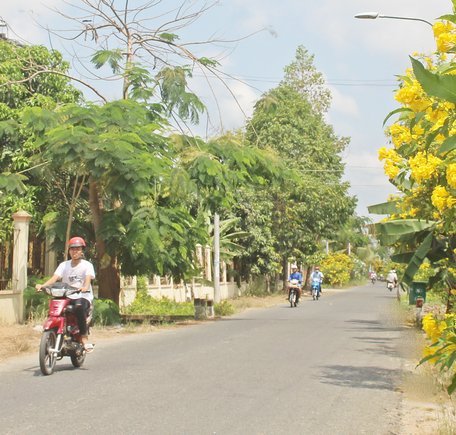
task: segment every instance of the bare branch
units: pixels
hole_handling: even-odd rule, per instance
[[[106,103],[108,100],[91,85],[77,78],[62,72],[53,70],[43,69],[44,70],[37,71],[28,77],[24,79],[20,80],[10,81],[0,84],[0,87],[4,87],[9,86],[16,84],[24,83],[29,82],[39,75],[44,74],[53,74],[65,77],[71,80],[73,80],[82,84],[90,89],[97,95]]]
[[[235,101],[242,114],[246,117],[245,113],[226,79],[242,81],[221,71],[217,66],[207,63],[207,58],[199,55],[193,49],[206,46],[225,46],[223,50],[268,29],[263,28],[237,38],[222,38],[213,33],[207,40],[189,41],[178,41],[180,31],[196,23],[210,10],[221,2],[217,0],[210,0],[198,2],[194,0],[181,0],[177,2],[159,0],[137,1],[133,6],[129,0],[78,0],[80,1],[63,0],[73,13],[54,10],[59,15],[76,25],[73,29],[51,30],[52,34],[81,46],[81,50],[73,50],[73,65],[76,70],[76,62],[83,65],[84,71],[97,80],[102,79],[101,75],[97,74],[88,67],[82,56],[88,50],[95,52],[102,48],[106,50],[121,50],[123,59],[118,78],[123,79],[122,90],[123,98],[128,98],[130,85],[128,73],[130,66],[136,62],[155,70],[171,66],[198,66],[207,83],[218,110],[221,124],[221,115],[216,93],[210,82],[210,77],[221,81],[224,87]],[[85,80],[79,79],[85,86],[90,79],[86,76]],[[94,90],[96,86],[91,86],[90,89]]]

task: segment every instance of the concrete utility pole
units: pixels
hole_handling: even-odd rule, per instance
[[[220,288],[220,229],[219,214],[215,212],[214,217],[214,303],[220,303],[221,299]]]

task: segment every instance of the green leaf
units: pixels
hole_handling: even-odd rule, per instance
[[[25,191],[25,187],[24,182],[28,179],[24,175],[15,173],[9,173],[3,172],[5,173],[0,173],[0,198],[1,196],[1,190],[4,190],[8,192],[20,194]]]
[[[452,136],[448,138],[443,142],[438,150],[437,155],[441,155],[448,152],[453,151],[456,147],[456,136]]]
[[[164,33],[159,34],[159,36],[162,40],[163,39],[168,42],[174,42],[174,41],[179,39],[179,37],[177,34],[164,32]]]
[[[198,62],[205,66],[211,67],[215,67],[219,65],[219,62],[214,59],[212,59],[205,57],[203,57],[198,59]]]
[[[445,365],[446,368],[451,368],[456,360],[456,351],[453,351],[447,361]],[[452,346],[453,346],[453,343],[449,344]]]
[[[431,231],[426,237],[415,253],[407,266],[407,267],[402,278],[402,281],[409,285],[412,283],[414,277],[427,255],[431,247],[433,238],[433,234]]]
[[[405,112],[411,112],[413,111],[409,108],[403,107],[400,108],[396,109],[389,113],[384,120],[382,126],[383,124],[383,128],[384,127],[386,123],[389,119],[389,118],[398,113]]]
[[[368,206],[368,209],[369,213],[374,214],[393,214],[398,212],[397,206],[397,202],[395,201],[389,201],[387,202]]]
[[[409,263],[413,256],[415,252],[403,252],[405,253],[400,253],[392,255],[391,258],[392,261],[398,263]]]
[[[456,374],[454,375],[453,376],[452,381],[450,385],[448,386],[447,390],[450,395],[456,390]]]
[[[443,20],[452,22],[456,24],[456,15],[452,14],[446,14],[436,18],[439,20]]]
[[[422,231],[431,229],[435,226],[435,222],[429,221],[430,222],[413,219],[398,219],[396,220],[376,223],[374,226],[377,236],[382,243],[388,245],[392,244],[398,241],[402,241],[410,239],[413,240],[416,234]]]
[[[120,62],[122,58],[122,54],[121,50],[117,49],[115,50],[100,50],[96,52],[93,56],[91,60],[95,67],[95,68],[99,69],[107,63],[109,64],[113,72],[116,73],[120,71]]]
[[[419,61],[411,57],[410,56],[415,76],[421,85],[423,89],[428,95],[440,98],[456,104],[456,76],[452,75],[443,75],[435,74],[426,69]]]

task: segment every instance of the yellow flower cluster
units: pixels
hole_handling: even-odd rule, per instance
[[[437,321],[432,313],[424,315],[422,322],[422,327],[425,332],[427,336],[432,342],[436,342],[440,337],[442,333],[447,327],[446,321]]]
[[[413,78],[410,82],[404,83],[404,85],[396,91],[395,98],[398,102],[408,107],[415,112],[420,112],[424,111],[431,105],[431,101],[424,92],[421,86],[417,80]]]
[[[398,163],[402,160],[398,153],[395,150],[386,148],[387,147],[381,147],[378,152],[379,160],[390,160],[396,163]]]
[[[407,127],[398,123],[395,123],[389,127],[389,133],[391,134],[391,138],[394,145],[397,148],[406,143],[410,143],[412,139],[412,135],[410,129]]]
[[[451,50],[456,44],[456,35],[454,25],[450,22],[436,22],[433,26],[433,31],[437,46],[438,52],[445,53]]]
[[[448,184],[451,188],[456,189],[456,163],[450,163],[447,168],[446,171],[446,177]]]
[[[424,136],[425,130],[418,124],[414,125],[412,129],[400,123],[395,123],[390,126],[388,130],[391,136],[392,141],[396,149],[400,147],[401,145],[410,143],[413,140],[418,141]],[[430,117],[433,112],[430,110]]]
[[[432,178],[437,175],[437,168],[442,162],[439,158],[421,151],[420,150],[417,154],[409,159],[409,165],[411,170],[412,176],[415,181],[419,183]]]
[[[385,160],[384,165],[384,171],[387,176],[391,179],[397,176],[400,171],[398,165],[402,160],[398,153],[393,149],[388,149],[385,147],[379,148],[378,154],[379,160]]]
[[[427,107],[426,112],[425,119],[432,123],[431,131],[436,131],[442,128],[449,115],[449,111],[446,107],[438,108],[434,110],[432,107]]]
[[[431,201],[435,208],[441,212],[449,208],[452,208],[455,203],[456,205],[456,198],[452,197],[445,187],[439,185],[434,188],[431,197]]]

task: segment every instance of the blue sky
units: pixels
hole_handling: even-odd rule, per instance
[[[432,22],[441,15],[451,12],[451,0],[318,0],[222,0],[209,10],[204,17],[185,30],[186,40],[202,40],[214,36],[223,39],[231,39],[263,29],[266,29],[236,44],[201,48],[200,55],[219,56],[223,70],[241,80],[228,82],[243,110],[241,111],[232,97],[220,83],[211,82],[217,97],[224,129],[240,128],[252,111],[253,105],[263,92],[277,85],[282,78],[284,67],[293,61],[297,47],[302,44],[315,58],[315,65],[324,76],[333,96],[332,106],[326,118],[339,136],[348,136],[352,139],[343,156],[346,167],[345,177],[352,185],[350,192],[358,197],[357,214],[367,216],[367,206],[385,201],[394,190],[383,173],[381,162],[377,158],[377,149],[386,144],[382,123],[388,113],[398,107],[392,94],[396,87],[395,76],[403,73],[410,64],[408,56],[416,52],[431,53],[435,47],[431,27],[421,22],[386,19],[368,20],[355,19],[354,15],[361,12],[376,11],[385,15],[419,17]],[[9,37],[23,39],[30,43],[41,43],[62,50],[63,46],[55,37],[51,38],[37,23],[53,28],[64,28],[64,21],[52,11],[53,7],[64,11],[66,7],[64,0],[16,0],[2,5],[0,15],[9,25]],[[206,82],[197,76],[192,84],[193,88],[206,102],[210,115],[209,133],[221,129],[215,103]],[[181,1],[165,0],[166,5],[180,5]],[[204,134],[206,128],[194,129],[197,134]],[[188,4],[203,5],[202,1],[192,0]],[[130,0],[130,4],[146,2],[142,0]]]

